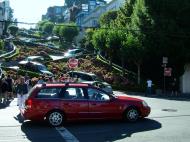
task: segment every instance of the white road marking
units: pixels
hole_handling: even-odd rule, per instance
[[[78,142],[80,141],[65,128],[63,127],[58,127],[56,128],[55,128],[64,139],[66,142]]]

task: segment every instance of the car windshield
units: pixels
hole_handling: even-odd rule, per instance
[[[70,54],[75,54],[75,50],[71,50],[67,52]]]
[[[98,77],[99,76],[93,75],[92,76],[92,77],[94,81],[98,81],[102,82],[103,80]]]
[[[41,70],[47,70],[47,68],[43,65],[38,65],[38,69]]]

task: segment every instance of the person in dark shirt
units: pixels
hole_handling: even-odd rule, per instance
[[[14,82],[11,76],[9,75],[8,74],[6,81],[8,85],[7,88],[7,98],[14,99],[13,94],[13,84]]]
[[[1,95],[1,99],[2,97],[1,101],[4,103],[6,103],[7,99],[7,93],[8,83],[6,81],[5,76],[3,73],[2,76],[0,83],[0,85],[1,91],[0,89]]]

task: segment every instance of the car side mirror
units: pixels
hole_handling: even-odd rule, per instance
[[[110,96],[110,102],[113,102],[115,99],[113,96]]]

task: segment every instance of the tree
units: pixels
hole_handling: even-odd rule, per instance
[[[53,34],[59,37],[59,38],[61,45],[63,44],[64,40],[61,34],[61,26],[65,26],[62,24],[58,25],[60,26],[54,26],[53,30]]]
[[[19,28],[18,27],[14,25],[10,25],[8,28],[9,31],[11,35],[16,36],[17,33]]]
[[[39,31],[43,31],[43,27],[45,24],[45,23],[49,22],[46,20],[42,20],[44,21],[39,21],[37,24],[37,29],[38,27]]]
[[[128,27],[128,26],[131,21],[131,16],[133,12],[134,5],[136,1],[137,0],[125,0],[125,5],[119,9],[121,10],[118,11],[118,15],[116,21],[118,25],[118,27]]]
[[[64,37],[64,38],[67,42],[71,42],[69,43],[73,42],[74,38],[77,36],[79,31],[78,30],[77,26],[73,23],[68,23],[70,24],[66,24],[62,26],[61,25],[60,32],[60,36]]]
[[[119,54],[116,53],[119,53],[120,49],[122,46],[123,36],[122,38],[122,33],[119,31],[112,29],[113,30],[109,30],[107,35],[106,38],[106,47],[109,58],[110,63],[110,67],[112,67],[112,63],[114,58],[115,57]]]
[[[106,47],[106,37],[108,33],[108,31],[104,29],[98,29],[100,30],[95,30],[93,35],[92,38],[92,43],[95,49],[98,50],[104,54],[105,54],[106,58],[108,54],[108,51]]]
[[[0,50],[3,50],[4,48],[4,41],[0,39]]]
[[[44,23],[44,24],[42,28],[42,31],[50,35],[51,35],[53,31],[54,25],[52,22],[48,22]]]
[[[84,47],[89,50],[93,51],[94,49],[92,41],[93,33],[94,35],[94,30],[92,29],[87,29],[85,32],[85,36],[83,40],[82,39],[83,44],[83,48]]]
[[[104,27],[109,27],[112,22],[117,18],[117,11],[109,11],[107,12],[101,16],[99,20],[100,24],[101,27],[106,26]]]
[[[133,36],[135,35],[129,34],[127,35],[127,39],[125,43],[124,42],[125,51],[127,58],[130,62],[135,64],[137,67],[137,72],[138,78],[137,83],[140,84],[141,78],[140,80],[141,76],[140,74],[141,70],[141,67],[143,60],[146,51],[142,48],[141,41],[138,41],[140,40],[136,37]]]

